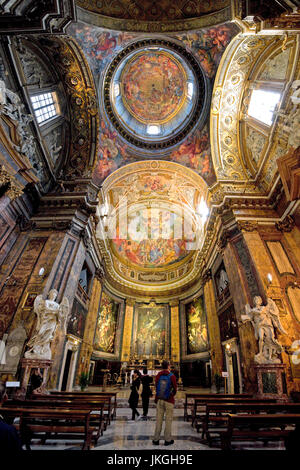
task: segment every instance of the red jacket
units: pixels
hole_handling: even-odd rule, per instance
[[[172,372],[171,379],[172,385],[172,389],[170,397],[168,400],[164,400],[166,401],[173,404],[175,403],[175,401],[174,397],[177,391],[177,387],[176,378],[174,374]],[[171,372],[168,370],[162,370],[156,375],[155,380],[155,384],[157,388],[158,381],[161,375],[167,375]],[[155,397],[155,403],[157,403],[158,399],[157,394]]]

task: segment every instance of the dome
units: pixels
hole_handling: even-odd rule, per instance
[[[204,123],[208,108],[208,102],[207,95],[208,83],[198,62],[183,47],[169,41],[149,39],[135,42],[124,49],[115,57],[107,70],[104,82],[104,104],[106,112],[111,122],[122,137],[135,146],[151,150],[163,149],[179,143],[197,124]]]

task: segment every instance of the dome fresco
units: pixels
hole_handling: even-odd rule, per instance
[[[163,123],[169,120],[178,113],[187,95],[187,83],[185,71],[179,61],[164,51],[156,51],[148,50],[135,55],[125,66],[121,75],[121,98],[125,106],[134,117],[141,122],[146,123]]]
[[[93,179],[95,184],[101,185],[106,177],[122,166],[132,163],[141,159],[145,152],[144,148],[139,148],[123,137],[124,130],[116,120],[117,128],[103,108],[103,82],[106,70],[120,53],[124,59],[126,48],[139,41],[143,41],[146,48],[144,34],[129,32],[118,32],[80,22],[68,26],[68,34],[74,37],[82,49],[88,61],[98,88],[100,103],[100,118],[98,160],[95,167]],[[169,43],[175,43],[181,45],[182,49],[188,52],[190,58],[200,64],[205,76],[209,81],[213,82],[218,65],[227,46],[231,40],[241,30],[234,24],[230,22],[189,32],[174,33],[166,37]],[[213,168],[209,138],[209,112],[201,130],[196,124],[179,143],[175,141],[173,147],[168,147],[166,142],[153,142],[152,156],[180,164],[192,170],[203,178],[209,186],[215,183],[215,173]],[[110,103],[110,93],[111,89],[109,84],[108,89],[108,102]],[[134,140],[134,134],[130,137]],[[135,139],[139,142],[143,139]]]
[[[208,111],[209,95],[209,83],[199,64],[186,50],[177,43],[169,40],[153,39],[147,39],[132,43],[123,49],[114,59],[106,71],[103,87],[104,105],[108,118],[124,138],[131,144],[150,152],[163,150],[183,140],[192,130],[196,126],[201,129],[205,121]]]

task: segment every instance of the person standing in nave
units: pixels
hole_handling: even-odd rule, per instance
[[[169,362],[164,360],[162,363],[162,369],[156,376],[155,380],[156,390],[155,403],[157,404],[156,421],[155,433],[152,441],[153,445],[159,445],[159,441],[164,417],[165,415],[165,424],[164,437],[166,446],[174,444],[174,440],[171,438],[171,434],[173,417],[173,413],[175,401],[174,397],[177,391],[177,382],[174,374],[169,371]]]
[[[139,416],[140,415],[137,409],[139,398],[139,390],[141,382],[140,373],[137,369],[135,369],[133,374],[131,386],[131,393],[128,401],[129,405],[132,410],[132,420],[135,420],[135,416]]]
[[[143,418],[147,420],[147,416],[149,407],[149,402],[151,395],[152,397],[152,392],[150,386],[150,385],[153,381],[152,377],[148,375],[148,371],[146,367],[143,370],[143,375],[141,378],[142,385],[143,387],[141,396],[142,398],[143,414]]]
[[[5,452],[18,451],[22,450],[22,444],[19,436],[17,431],[15,427],[6,423],[1,415],[1,408],[4,404],[7,398],[5,386],[3,383],[0,383],[0,450]]]

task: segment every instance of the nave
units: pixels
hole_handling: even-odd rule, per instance
[[[154,446],[152,442],[155,426],[156,407],[152,398],[150,404],[147,421],[136,419],[134,422],[131,418],[131,411],[128,405],[129,389],[118,390],[116,417],[107,428],[96,444],[90,449],[96,451],[107,450],[111,451],[134,450],[173,451],[180,450],[203,451],[217,451],[221,450],[219,442],[216,440],[210,447],[208,444],[191,424],[191,421],[184,421],[184,403],[186,393],[195,393],[207,394],[207,396],[211,396],[209,388],[191,387],[182,391],[178,391],[174,411],[174,415],[172,427],[172,436],[175,442],[171,447],[165,447],[163,437],[164,423],[162,430],[161,438],[159,446]],[[82,446],[82,442],[78,441],[49,439],[43,445],[40,439],[33,439],[31,443],[31,449],[39,451],[41,450],[52,451],[65,450],[72,451],[81,450]],[[267,447],[261,442],[246,441],[242,442],[234,442],[233,450],[285,450],[284,441],[269,441]],[[138,410],[142,415],[141,400],[139,400]],[[89,392],[96,392],[96,387],[90,387]],[[116,391],[114,387],[109,387],[109,391]]]

